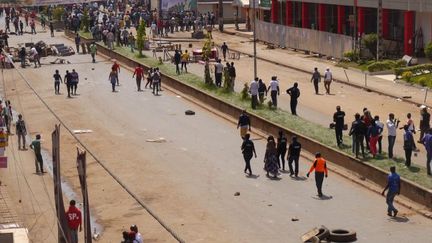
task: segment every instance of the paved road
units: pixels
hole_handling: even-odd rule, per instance
[[[432,237],[431,221],[401,207],[401,217],[394,220],[387,217],[385,199],[332,173],[325,182],[324,192],[330,200],[317,199],[313,179],[304,179],[304,173],[310,162],[301,159],[301,180],[294,180],[284,173],[278,181],[266,178],[261,166],[265,144],[260,140],[255,142],[259,158],[253,160],[252,166],[257,178],[247,178],[243,173],[243,162],[239,148],[241,141],[234,125],[167,91],[157,98],[148,91],[136,92],[132,73],[123,69],[120,74],[121,87],[119,93],[111,93],[108,78],[108,71],[111,64],[98,58],[98,64],[91,64],[89,55],[77,55],[67,58],[73,63],[69,65],[44,65],[39,69],[27,68],[22,71],[34,87],[68,126],[77,129],[92,129],[93,133],[79,136],[110,169],[163,219],[188,242],[298,242],[301,234],[311,228],[322,224],[332,228],[342,227],[357,230],[360,242],[365,242],[426,241]],[[90,199],[93,211],[105,228],[104,242],[117,242],[116,235],[131,222],[144,225],[146,215],[123,194],[94,161],[89,161]],[[17,81],[22,104],[16,108],[23,109],[31,130],[48,134],[54,121],[28,91],[22,81]],[[62,73],[74,67],[80,74],[79,96],[68,100],[62,87],[62,95],[54,95],[52,75],[56,68]],[[77,182],[73,152],[76,142],[64,134],[63,147],[65,152],[62,169],[67,180],[77,188]],[[144,226],[142,230],[145,238],[158,242],[165,242],[167,238],[159,236],[154,227],[148,229]],[[162,143],[150,143],[145,140],[162,137],[167,141]],[[197,112],[196,116],[185,116],[183,112],[189,108]],[[64,38],[57,37],[46,41],[72,43]],[[291,217],[298,217],[300,221],[292,222]],[[237,191],[242,194],[238,197],[232,196]],[[49,59],[44,59],[42,63],[48,63]],[[49,141],[44,146],[49,149]],[[35,36],[42,39],[45,35]]]

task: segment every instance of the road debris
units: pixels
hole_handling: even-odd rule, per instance
[[[78,130],[73,130],[71,131],[75,134],[80,134],[91,133],[94,131],[87,129],[76,129]]]
[[[240,192],[236,192],[235,191],[234,196],[240,196]]]
[[[162,143],[166,142],[166,139],[162,137],[155,139],[146,139],[146,142],[149,142]]]
[[[298,221],[300,220],[296,217],[294,217],[290,220],[294,222],[296,221]]]

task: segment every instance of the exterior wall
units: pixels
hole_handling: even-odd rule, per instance
[[[426,45],[428,43],[432,42],[432,13],[430,12],[417,12],[416,14],[416,18],[415,23],[416,21],[416,25],[415,29],[417,30],[421,27],[423,32],[424,44]]]
[[[224,22],[233,22],[235,19],[235,15],[234,15],[236,11],[234,6],[230,3],[225,3],[223,4],[224,18]],[[217,5],[219,4],[199,4],[198,2],[198,6],[197,8],[199,13],[203,13],[212,12],[216,14],[217,12]],[[240,21],[245,19],[244,12],[239,7],[239,21]],[[216,18],[218,17],[217,15]]]
[[[428,12],[432,12],[432,0],[383,0],[383,8],[400,10],[423,11]],[[303,2],[331,4],[353,6],[354,0],[302,0]],[[358,6],[363,7],[377,8],[377,0],[358,0]]]

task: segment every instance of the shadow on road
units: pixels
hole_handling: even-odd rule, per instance
[[[332,196],[324,195],[321,197],[317,196],[311,197],[317,200],[330,200],[334,198]]]
[[[297,177],[294,176],[290,177],[292,180],[299,181],[303,181],[307,180],[307,178],[303,176],[299,176]]]
[[[395,217],[392,217],[388,219],[390,221],[402,223],[406,223],[409,222],[409,218],[408,218],[405,216],[399,216]]]
[[[246,178],[255,179],[259,178],[260,176],[261,175],[257,175],[251,174],[253,175],[246,175]]]

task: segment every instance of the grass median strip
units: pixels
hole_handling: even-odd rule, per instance
[[[174,66],[170,64],[160,64],[158,60],[153,58],[138,58],[136,53],[131,53],[129,48],[123,47],[116,47],[114,51],[143,64],[153,67],[158,67],[163,74],[173,77],[178,80],[204,91],[219,98],[224,101],[242,108],[248,109],[248,112],[255,114],[272,122],[299,133],[342,152],[352,155],[351,148],[352,143],[351,137],[344,135],[344,146],[340,149],[335,142],[335,131],[328,128],[306,120],[300,117],[294,116],[288,112],[280,109],[272,110],[265,105],[261,105],[255,110],[250,109],[250,100],[241,99],[241,94],[237,93],[228,93],[222,89],[211,86],[205,84],[203,77],[190,73],[177,75]],[[387,158],[385,154],[374,159],[368,155],[364,163],[368,163],[382,169],[387,171],[390,166],[396,166],[399,174],[404,178],[432,190],[432,178],[427,175],[425,167],[421,166],[413,165],[409,168],[405,167],[403,158],[398,158],[391,160]]]

